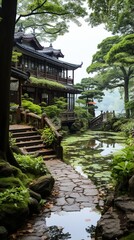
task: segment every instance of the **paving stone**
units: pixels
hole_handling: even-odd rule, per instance
[[[84,195],[94,196],[99,194],[98,193],[97,189],[84,189]]]
[[[76,200],[79,196],[80,198],[80,194],[76,192],[74,192],[70,194],[71,199],[72,198],[76,198]]]
[[[68,197],[67,199],[66,197],[66,202],[70,205],[74,204],[75,203],[75,199],[70,197]]]
[[[60,198],[57,198],[56,203],[57,206],[62,206],[66,204],[66,201],[64,197]]]
[[[69,192],[71,193],[72,192],[74,187],[70,186],[61,186],[60,189],[60,191]]]
[[[63,206],[62,210],[63,208],[63,210],[68,212],[75,211],[79,211],[80,209],[80,205],[76,204],[72,204],[74,205],[69,205]]]
[[[80,202],[89,202],[90,200],[90,198],[89,197],[81,196],[77,198],[77,202],[79,203]]]

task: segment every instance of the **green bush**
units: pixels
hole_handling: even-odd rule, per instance
[[[130,120],[126,123],[121,125],[121,131],[123,131],[124,132],[126,136],[130,136],[132,132],[132,131],[134,128],[134,120],[132,119]]]
[[[29,195],[28,189],[25,188],[25,187],[19,186],[21,187],[15,187],[7,189],[3,192],[0,193],[0,206],[2,206],[2,209],[7,206],[9,207],[9,203],[11,207],[12,206],[13,206],[17,208],[18,207],[23,206],[23,207],[28,204],[30,196]]]
[[[52,131],[53,130],[48,127],[44,128],[41,132],[41,135],[42,139],[46,146],[50,147],[54,142],[56,139],[55,133]]]
[[[117,154],[115,155],[114,156],[112,164],[112,176],[113,178],[116,182],[118,184],[122,182],[127,182],[132,175],[133,175],[134,171],[134,149],[133,138],[131,141],[130,137],[128,141],[128,146],[126,147]]]
[[[35,114],[41,115],[42,111],[40,106],[36,104],[35,104],[32,102],[28,100],[22,100],[22,105],[24,109],[28,109],[30,112],[37,113]]]
[[[45,106],[44,110],[46,114],[49,118],[54,118],[55,116],[59,116],[60,114],[60,109],[55,105],[51,105],[46,107]]]
[[[36,176],[38,176],[43,175],[48,173],[48,171],[42,157],[33,157],[29,155],[25,155],[15,154],[14,152],[14,155],[22,170],[27,173],[31,173],[35,175]]]

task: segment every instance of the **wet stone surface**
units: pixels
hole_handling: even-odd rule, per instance
[[[48,201],[42,213],[37,216],[33,216],[32,219],[29,219],[25,227],[17,232],[13,237],[11,235],[10,240],[16,239],[19,240],[44,240],[49,239],[47,240],[54,239],[50,235],[50,227],[47,227],[45,218],[50,216],[52,212],[58,212],[63,211],[68,212],[75,211],[79,211],[84,208],[88,207],[92,207],[94,208],[100,204],[102,207],[102,200],[99,200],[99,195],[97,190],[91,180],[85,178],[75,171],[72,167],[57,159],[53,160],[50,160],[45,163],[47,167],[51,173],[55,180],[55,185],[53,190],[52,197]],[[64,237],[60,239],[65,239]]]

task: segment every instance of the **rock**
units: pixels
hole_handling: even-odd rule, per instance
[[[5,161],[2,161],[1,159],[0,166],[0,173],[1,177],[7,177],[11,176],[13,172],[12,167],[10,164]]]
[[[41,195],[42,198],[46,197],[50,195],[53,187],[54,185],[54,178],[50,175],[45,175],[47,176],[42,176],[34,181],[30,184],[29,188],[35,192]]]
[[[130,197],[134,197],[134,174],[129,180],[129,184],[128,193]]]
[[[126,213],[130,211],[133,213],[134,213],[134,200],[128,197],[119,197],[114,200],[115,207]]]
[[[7,240],[8,238],[8,231],[7,230],[4,226],[0,226],[0,240]]]
[[[39,205],[38,201],[34,198],[30,197],[29,208],[30,214],[37,213],[39,213]]]
[[[29,190],[30,195],[33,199],[34,197],[39,203],[41,200],[41,195],[35,192],[30,189]]]
[[[17,230],[17,229],[23,225],[29,214],[29,209],[28,207],[22,208],[17,207],[19,208],[7,208],[6,210],[2,211],[0,211],[0,225],[3,225],[9,232],[13,232]]]
[[[123,235],[123,231],[120,226],[120,220],[118,214],[114,210],[110,208],[104,215],[102,215],[101,219],[98,221],[96,231],[96,236],[97,238],[95,239],[99,239],[99,237],[103,237],[101,238],[105,240],[119,239],[117,238]]]

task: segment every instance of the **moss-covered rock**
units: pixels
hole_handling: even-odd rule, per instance
[[[42,197],[42,198],[46,197],[50,195],[53,187],[54,185],[54,178],[50,175],[45,175],[47,176],[42,176],[34,181],[30,184],[29,188],[35,192],[39,193]]]
[[[3,240],[7,240],[8,236],[8,232],[6,228],[4,226],[0,226],[0,239]]]

